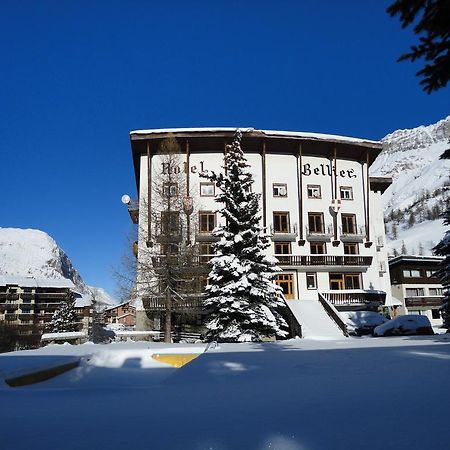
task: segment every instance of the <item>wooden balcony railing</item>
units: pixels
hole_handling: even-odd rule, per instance
[[[427,297],[423,296],[421,297],[406,297],[405,300],[406,307],[437,307],[442,306],[443,302],[443,297],[438,296],[432,297]]]
[[[274,255],[278,260],[280,265],[301,266],[370,266],[372,262],[372,256],[348,255],[341,256],[333,255]]]
[[[188,309],[201,308],[203,307],[203,296],[199,295],[191,295],[182,298],[172,297],[172,302],[171,309],[176,312],[176,311]],[[143,298],[144,309],[148,310],[157,311],[162,311],[166,309],[166,300],[164,296],[158,297]]]
[[[362,290],[358,291],[347,291],[343,290],[341,291],[330,291],[321,293],[324,297],[328,301],[335,306],[367,305],[368,304],[384,304],[385,296],[386,296],[385,292],[379,291],[366,291]]]

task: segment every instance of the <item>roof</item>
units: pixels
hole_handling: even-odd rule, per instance
[[[124,302],[123,302],[119,304],[108,307],[104,310],[108,311],[127,305],[131,303],[131,300],[128,301]],[[134,308],[134,306],[130,305],[130,306]]]
[[[389,259],[388,263],[390,267],[401,264],[410,264],[412,263],[417,265],[421,264],[425,264],[438,265],[444,260],[444,257],[434,256],[410,255],[399,255],[399,256]]]
[[[38,278],[32,277],[25,277],[9,275],[0,275],[0,286],[4,286],[9,285],[21,287],[29,287],[52,288],[68,288],[73,289],[75,286],[71,280],[65,278],[57,279]]]
[[[252,128],[238,128],[244,132],[241,143],[244,153],[261,153],[264,146],[265,153],[282,154],[298,154],[301,145],[302,154],[329,158],[336,152],[337,158],[353,160],[363,162],[368,161],[371,165],[383,148],[381,142],[366,139],[328,134],[306,132],[267,130],[260,130]],[[183,152],[189,147],[189,153],[223,153],[225,144],[231,143],[237,128],[233,127],[212,127],[208,128],[175,128],[135,130],[130,132],[130,136],[137,189],[139,193],[140,161],[140,155],[146,155],[148,151],[152,154],[156,153],[161,142],[171,134],[176,138]]]
[[[176,128],[135,130],[130,132],[131,139],[138,139],[142,136],[175,134],[181,137],[188,137],[193,135],[230,134],[234,134],[239,129],[247,134],[245,136],[259,136],[293,138],[345,142],[382,146],[381,142],[372,140],[328,134],[304,132],[273,130],[262,130],[246,127],[239,128],[237,127],[205,127],[203,128]]]

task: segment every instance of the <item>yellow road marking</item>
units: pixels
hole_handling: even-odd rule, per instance
[[[179,368],[183,366],[199,356],[199,354],[152,354],[152,358],[156,360],[170,365],[176,368]]]

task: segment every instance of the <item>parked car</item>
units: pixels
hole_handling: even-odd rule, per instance
[[[373,336],[387,336],[410,335],[433,335],[434,333],[430,321],[426,316],[420,315],[407,315],[403,316],[400,316],[388,321],[387,322],[376,327],[373,332]]]
[[[369,335],[373,333],[374,328],[388,321],[386,317],[376,312],[370,311],[347,311],[343,312],[340,312],[341,317],[343,318],[347,326],[347,329],[350,335],[362,336],[363,335]]]

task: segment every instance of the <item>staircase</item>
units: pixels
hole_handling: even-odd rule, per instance
[[[319,300],[286,300],[286,303],[301,326],[302,332],[302,336],[305,338],[323,340],[334,340],[341,339],[347,335],[345,328],[341,329],[333,319],[329,315],[322,304]],[[341,320],[338,315],[335,320],[339,321]]]

